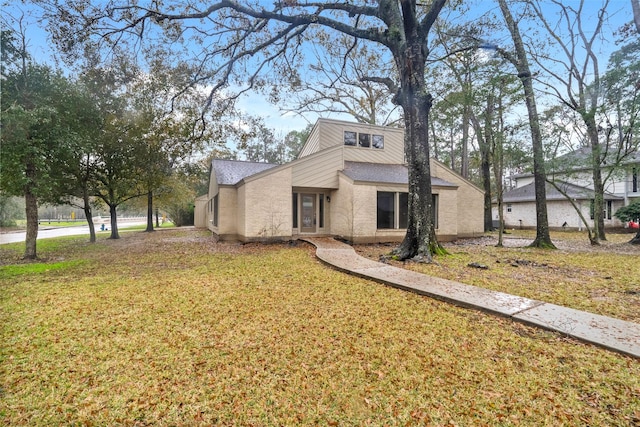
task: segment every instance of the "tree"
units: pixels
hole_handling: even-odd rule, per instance
[[[640,201],[636,201],[626,206],[621,208],[616,211],[615,216],[619,219],[624,222],[634,221],[637,223],[640,219]],[[640,229],[630,242],[630,243],[635,244],[640,244]]]
[[[549,230],[546,199],[546,175],[544,167],[543,144],[537,107],[536,97],[533,87],[533,76],[529,64],[528,58],[519,28],[505,0],[498,0],[501,12],[513,41],[515,52],[511,52],[499,47],[494,48],[515,67],[523,87],[530,128],[533,152],[533,161],[534,183],[536,203],[536,237],[530,246],[544,248],[555,248],[551,240]]]
[[[604,180],[602,174],[602,165],[608,155],[606,148],[602,144],[597,118],[597,113],[601,106],[599,93],[600,85],[600,70],[599,57],[595,44],[601,35],[606,19],[606,10],[610,0],[604,0],[591,29],[585,28],[587,18],[584,11],[584,0],[580,1],[577,8],[563,4],[558,0],[551,1],[559,10],[558,22],[550,22],[538,1],[531,1],[531,6],[536,16],[559,51],[554,57],[555,61],[550,64],[544,57],[537,60],[538,65],[552,78],[547,87],[560,101],[578,114],[586,129],[585,133],[591,150],[591,163],[594,192],[594,231],[597,239],[606,240],[604,225]],[[558,63],[566,72],[555,70]],[[547,4],[545,11],[549,10]]]
[[[384,126],[395,125],[400,121],[397,108],[391,101],[392,96],[384,85],[366,79],[373,73],[380,75],[390,75],[394,73],[393,62],[383,56],[383,52],[345,35],[336,40],[324,31],[318,31],[318,36],[313,38],[317,41],[314,46],[315,63],[311,64],[307,73],[289,82],[290,86],[289,90],[294,98],[293,107],[287,110],[300,114],[311,112],[322,115],[347,114],[358,122]]]
[[[3,27],[2,41],[3,45],[2,65],[3,87],[0,108],[2,127],[0,158],[0,180],[2,187],[0,191],[3,195],[23,196],[25,200],[25,210],[27,225],[24,259],[37,259],[36,243],[38,231],[38,203],[59,203],[63,195],[60,191],[64,168],[63,160],[68,158],[70,140],[74,138],[84,117],[72,114],[67,105],[75,105],[78,101],[69,81],[48,67],[33,63],[27,52],[25,32],[20,30],[18,37],[8,35]],[[11,55],[4,54],[5,47]]]
[[[284,139],[285,150],[286,154],[285,161],[289,161],[293,160],[297,158],[300,151],[306,142],[311,132],[313,125],[309,124],[305,129],[298,131],[294,130],[289,132]]]
[[[640,34],[640,0],[630,0],[631,2],[634,19],[635,27],[636,27],[636,31]]]
[[[191,2],[175,3],[163,10],[163,3],[153,3],[147,7],[126,2],[121,4],[111,3],[108,8],[61,1],[56,17],[59,25],[52,29],[59,43],[73,46],[98,33],[101,41],[110,44],[122,40],[129,34],[135,34],[134,47],[139,48],[140,41],[163,32],[170,46],[178,46],[191,35],[188,51],[199,64],[200,73],[194,76],[193,84],[209,82],[212,88],[210,100],[235,77],[234,83],[245,82],[250,87],[256,84],[266,68],[280,80],[284,76],[293,75],[300,62],[300,48],[306,30],[319,27],[329,30],[334,34],[345,35],[386,48],[393,59],[397,72],[395,80],[387,76],[367,76],[366,80],[386,85],[393,95],[393,102],[402,108],[405,127],[405,150],[409,171],[409,209],[407,233],[397,252],[398,257],[431,260],[432,254],[442,250],[436,239],[432,209],[429,132],[428,119],[433,100],[425,80],[426,61],[430,52],[427,36],[447,0],[435,0],[428,4],[409,1],[381,0],[378,5],[325,2],[298,3],[294,1],[276,2],[270,8],[226,0],[199,6]],[[247,73],[247,64],[252,71]]]

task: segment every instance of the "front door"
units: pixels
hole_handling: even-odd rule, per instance
[[[301,194],[301,233],[316,233],[316,194]]]

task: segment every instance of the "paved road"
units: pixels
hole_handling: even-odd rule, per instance
[[[85,235],[89,236],[89,227],[87,226],[58,227],[41,225],[38,232],[38,239],[42,239],[75,235]],[[16,231],[18,232],[0,233],[0,244],[3,244],[19,242],[24,242],[26,238],[26,231]],[[146,221],[134,220],[136,221],[118,221],[118,228],[121,230],[128,227],[142,224],[146,224]],[[107,235],[111,231],[100,231],[100,225],[96,225],[96,235]]]

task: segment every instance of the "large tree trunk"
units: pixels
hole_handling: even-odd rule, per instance
[[[546,173],[544,167],[543,144],[535,97],[533,89],[531,73],[527,65],[527,71],[523,73],[518,73],[524,87],[525,99],[529,116],[532,139],[534,167],[534,184],[536,200],[536,237],[530,246],[544,248],[556,248],[551,240],[550,235],[548,221],[546,197]]]
[[[36,259],[37,257],[36,244],[38,232],[38,209],[37,198],[29,188],[25,193],[25,209],[27,226],[26,233],[24,259]]]
[[[109,205],[110,211],[111,232],[110,239],[119,239],[119,235],[117,221],[117,206],[115,205]]]
[[[90,234],[90,243],[95,243],[96,241],[95,225],[93,222],[92,214],[92,210],[90,205],[90,201],[88,193],[85,186],[85,188],[83,191],[83,209],[88,223]]]
[[[410,259],[428,262],[432,261],[432,254],[444,252],[443,248],[438,244],[435,233],[431,184],[428,117],[432,104],[432,96],[427,92],[424,74],[425,66],[425,57],[424,46],[418,40],[407,44],[406,53],[396,56],[396,61],[399,66],[401,81],[401,87],[397,100],[404,110],[405,134],[405,152],[407,160],[409,173],[408,214],[408,227],[404,240],[394,253],[401,259]]]
[[[587,126],[587,130],[591,148],[592,174],[594,190],[594,225],[593,230],[595,239],[605,241],[606,237],[604,226],[604,186],[602,177],[601,162],[602,153],[598,133],[597,126],[593,117],[584,115],[583,117]]]
[[[145,231],[150,232],[154,231],[153,222],[153,192],[149,191],[147,195],[147,226]]]
[[[535,94],[533,89],[532,76],[523,42],[519,30],[507,5],[506,0],[499,0],[499,5],[508,28],[511,34],[516,53],[515,57],[511,54],[505,53],[506,58],[516,67],[520,81],[523,85],[531,133],[534,165],[534,183],[536,202],[536,237],[530,246],[545,248],[555,248],[550,238],[546,202],[546,174],[544,168],[543,143],[540,127],[540,123],[537,108]]]
[[[474,114],[470,115],[476,135],[481,157],[481,177],[483,182],[484,196],[484,232],[493,231],[492,205],[491,170],[490,147],[491,136],[493,131],[492,127],[493,105],[493,96],[487,97],[487,105],[485,111],[485,125],[483,130],[479,120]]]
[[[36,244],[38,232],[38,207],[37,198],[32,189],[31,185],[28,183],[25,187],[25,204],[26,224],[27,226],[26,233],[24,259],[36,259],[37,257]],[[27,162],[25,170],[26,176],[29,183],[36,181],[36,166],[31,162]]]

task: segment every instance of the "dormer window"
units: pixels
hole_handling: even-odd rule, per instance
[[[364,133],[359,133],[351,131],[344,131],[344,146],[355,146],[363,148],[384,149],[384,136],[380,135]]]
[[[384,147],[384,136],[382,135],[372,135],[372,144],[373,148],[379,149],[383,149]]]
[[[345,131],[344,134],[344,145],[349,146],[356,146],[357,144],[357,132]]]

